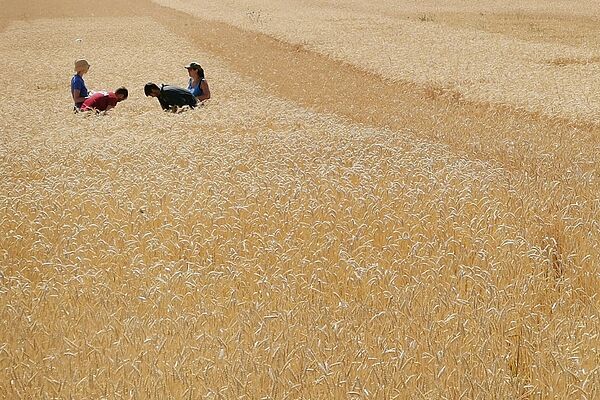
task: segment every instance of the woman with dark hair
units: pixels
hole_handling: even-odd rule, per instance
[[[209,87],[205,77],[203,68],[196,62],[192,62],[184,67],[188,70],[189,78],[188,89],[196,98],[200,102],[205,100],[210,99],[211,96]]]

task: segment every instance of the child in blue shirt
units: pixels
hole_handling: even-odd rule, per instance
[[[86,60],[80,59],[75,62],[75,71],[76,73],[73,77],[71,81],[71,92],[74,102],[76,111],[80,109],[83,103],[89,95],[88,89],[86,88],[85,83],[83,79],[83,75],[89,71],[90,65]]]

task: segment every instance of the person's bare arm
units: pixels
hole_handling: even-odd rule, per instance
[[[197,100],[200,102],[205,100],[210,99],[211,96],[209,86],[206,80],[202,80],[200,84],[200,88],[201,88],[203,93],[202,94],[201,96],[197,96]]]
[[[72,93],[75,104],[82,103],[86,100],[86,98],[81,96],[80,94],[80,90],[76,89]]]

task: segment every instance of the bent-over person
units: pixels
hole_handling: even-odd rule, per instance
[[[86,99],[81,107],[81,111],[97,111],[95,112],[107,111],[113,108],[120,102],[128,98],[128,90],[124,87],[120,87],[114,92],[98,92]]]
[[[197,99],[189,90],[175,86],[162,84],[160,88],[154,83],[150,82],[145,85],[144,90],[146,96],[156,97],[158,100],[163,110],[176,111],[178,107],[188,106],[193,109],[197,104]]]

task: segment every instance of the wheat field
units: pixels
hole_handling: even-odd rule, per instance
[[[2,0],[0,20],[0,174],[0,399],[600,399],[600,177],[600,97],[598,4],[590,1],[494,2],[322,1],[109,0],[101,4],[51,0]],[[206,71],[213,98],[193,112],[163,113],[155,99],[143,96],[146,81],[187,85],[185,63],[198,60]],[[90,89],[130,88],[130,97],[105,116],[72,114],[68,85],[74,60],[83,56],[93,65],[85,78]]]

